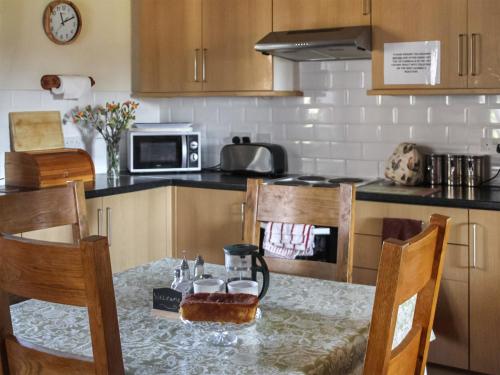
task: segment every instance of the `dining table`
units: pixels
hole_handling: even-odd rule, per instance
[[[133,268],[113,275],[115,293],[124,365],[127,374],[293,374],[361,374],[366,348],[375,290],[373,286],[362,285],[271,273],[269,290],[259,304],[261,315],[254,323],[236,331],[239,340],[236,345],[227,347],[210,344],[207,340],[208,331],[178,319],[161,318],[152,313],[153,288],[169,287],[173,279],[174,268],[180,264],[180,259],[166,258],[161,260]],[[84,356],[93,356],[86,308],[75,307],[35,300],[29,300],[11,306],[12,320],[15,335],[35,344],[41,345],[49,349]],[[400,307],[394,341],[394,347],[401,341],[410,329],[415,301],[413,297]],[[205,272],[219,278],[225,278],[225,269],[223,265],[205,264]]]

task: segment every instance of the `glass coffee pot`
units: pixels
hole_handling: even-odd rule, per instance
[[[265,295],[269,286],[269,271],[266,263],[263,257],[259,252],[259,247],[249,244],[233,244],[233,245],[224,246],[226,275],[227,283],[228,285],[231,281],[242,280],[250,280],[257,281],[257,274],[258,272],[262,273],[263,281],[261,289],[257,298],[262,299]],[[257,260],[259,261],[260,265],[257,265]]]

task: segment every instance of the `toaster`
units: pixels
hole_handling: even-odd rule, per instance
[[[221,149],[220,158],[220,171],[238,174],[253,175],[281,175],[285,173],[287,168],[287,159],[285,150],[281,145],[266,143],[255,143],[246,142],[242,143],[235,143],[226,145]]]

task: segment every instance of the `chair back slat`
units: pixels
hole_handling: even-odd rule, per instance
[[[83,184],[80,180],[75,182],[69,182],[67,186],[50,188],[32,191],[14,193],[0,196],[0,233],[14,234],[66,225],[73,225],[74,242],[78,242],[82,238],[89,236],[84,190]]]
[[[408,245],[408,249],[403,253],[402,257],[397,302],[400,304],[419,292],[429,281],[432,277],[434,259],[438,228],[430,226],[423,231],[421,235]]]
[[[42,373],[40,370],[43,369],[43,373],[51,374],[71,374],[86,375],[95,374],[95,368],[94,364],[90,359],[73,356],[61,357],[58,353],[49,351],[19,340],[12,336],[6,337],[6,350],[9,356],[9,366],[11,374],[37,374]]]
[[[309,224],[317,226],[338,227],[337,254],[337,264],[331,264],[307,260],[301,261],[266,257],[269,269],[274,272],[341,281],[351,281],[352,273],[354,226],[354,212],[355,190],[354,185],[341,184],[338,188],[304,187],[265,184],[259,179],[248,179],[247,186],[244,228],[244,238],[246,242],[259,245],[260,241],[260,226],[262,222],[274,222],[300,224]]]
[[[436,307],[450,227],[450,218],[435,214],[431,216],[430,225],[420,234],[405,242],[390,239],[384,242],[379,267],[375,297],[363,375],[411,374],[423,375],[427,358],[430,336]],[[416,294],[416,303],[411,330],[396,348],[392,349],[394,334],[400,304]]]
[[[339,221],[339,203],[340,188],[314,188],[313,192],[310,187],[299,187],[275,185],[262,186],[259,194],[257,220],[261,222],[267,222],[272,221],[276,222],[302,224],[310,224],[320,226],[327,226],[338,227]]]
[[[0,234],[0,289],[12,294],[28,298],[33,298],[56,303],[86,306],[86,293],[84,281],[84,272],[81,259],[80,247],[63,244],[23,239]]]
[[[388,375],[413,374],[415,373],[416,363],[415,359],[418,355],[418,353],[421,335],[422,327],[413,327],[402,342],[393,351],[391,355],[388,370]]]

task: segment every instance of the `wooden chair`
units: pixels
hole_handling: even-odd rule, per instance
[[[0,374],[71,374],[123,374],[124,370],[112,277],[108,245],[106,237],[94,236],[82,239],[78,245],[38,241],[0,234]],[[8,295],[11,293],[27,298],[32,298],[50,302],[87,307],[93,348],[93,359],[65,355],[30,344],[14,336],[12,327]]]
[[[266,261],[270,270],[276,272],[332,280],[351,282],[353,253],[355,185],[341,184],[339,188],[303,187],[263,184],[263,180],[257,179],[248,179],[247,186],[244,231],[245,242],[259,245],[261,222],[275,222],[301,224],[312,224],[316,226],[338,227],[337,264],[306,260],[294,260],[266,257]]]
[[[399,375],[416,374],[424,374],[429,344],[445,257],[449,233],[450,221],[449,217],[433,214],[430,220],[430,225],[421,233],[406,242],[390,239],[384,242],[379,267],[374,305],[364,366],[364,375],[380,375],[395,374]],[[414,295],[417,295],[416,303],[412,327],[406,337],[396,348],[392,349],[393,338],[397,319],[398,309],[400,305]]]
[[[69,182],[67,186],[50,188],[38,190],[8,194],[0,197],[0,233],[16,234],[18,233],[50,228],[65,225],[72,225],[73,231],[73,239],[75,244],[79,242],[82,238],[89,236],[89,232],[83,183],[80,180],[75,182]]]

